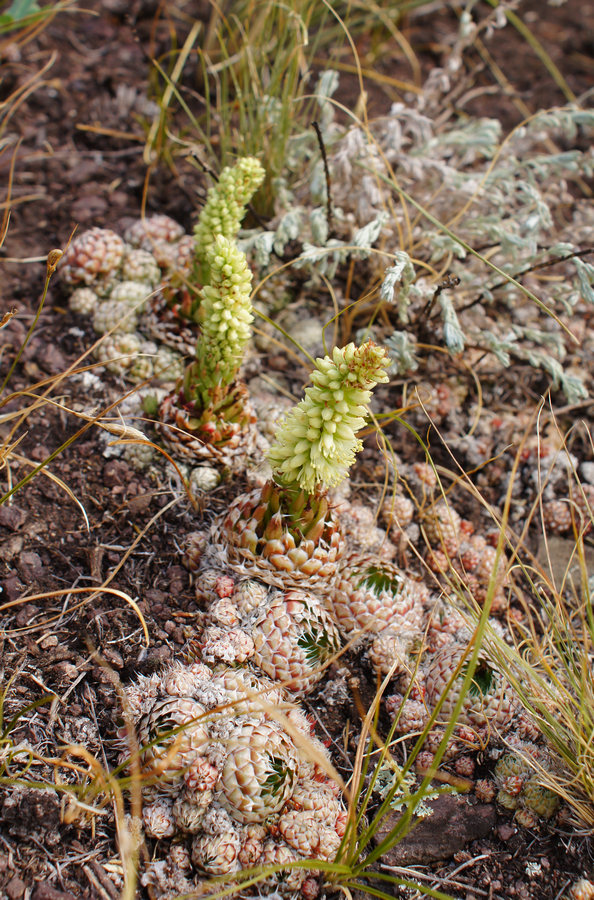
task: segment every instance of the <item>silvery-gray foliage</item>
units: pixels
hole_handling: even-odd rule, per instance
[[[398,321],[413,336],[416,316],[426,308],[437,288],[437,273],[446,273],[457,281],[456,290],[442,290],[432,307],[431,331],[455,355],[470,346],[483,349],[503,367],[520,358],[547,373],[572,401],[587,394],[579,375],[563,373],[568,337],[560,331],[553,341],[546,325],[547,317],[514,281],[542,269],[551,276],[530,285],[544,305],[558,316],[574,313],[579,303],[594,304],[594,261],[582,252],[594,244],[594,209],[571,194],[569,184],[594,174],[594,150],[587,139],[594,129],[594,112],[575,104],[539,112],[505,137],[497,120],[448,115],[437,101],[450,90],[455,79],[455,65],[451,60],[446,69],[433,73],[420,98],[410,103],[394,103],[389,114],[369,123],[344,126],[337,121],[331,98],[339,80],[335,72],[325,72],[317,85],[319,116],[332,184],[332,233],[328,211],[326,176],[322,160],[309,139],[293,146],[302,168],[309,167],[310,176],[293,189],[279,184],[277,215],[269,232],[256,230],[246,235],[242,247],[254,253],[257,266],[274,266],[291,242],[300,241],[302,250],[292,265],[308,271],[312,287],[334,277],[347,260],[366,260],[370,276],[379,286],[379,299],[397,308]],[[503,25],[501,11],[478,25],[464,12],[455,57],[478,30]],[[405,358],[416,359],[414,352],[405,351],[398,330],[389,344],[402,375]],[[551,147],[580,138],[585,149],[556,150]],[[409,204],[401,192],[406,192],[429,216]]]

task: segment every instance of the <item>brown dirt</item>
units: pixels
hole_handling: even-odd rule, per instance
[[[181,566],[179,546],[202,516],[175,485],[141,476],[125,461],[104,458],[96,430],[88,429],[52,463],[52,469],[84,507],[89,521],[62,487],[41,474],[0,508],[0,577],[5,601],[36,596],[4,612],[2,656],[5,677],[17,673],[8,693],[5,720],[44,695],[55,697],[18,722],[13,737],[41,743],[47,755],[58,755],[60,745],[79,742],[113,766],[113,737],[119,702],[112,671],[125,683],[138,673],[149,673],[180,652],[200,617],[187,571]],[[0,365],[3,373],[30,324],[42,289],[47,251],[65,245],[73,227],[109,226],[120,232],[128,221],[139,216],[146,187],[147,210],[168,213],[190,231],[203,188],[201,175],[182,160],[154,165],[148,183],[143,153],[144,128],[151,112],[146,101],[154,83],[150,61],[170,49],[170,23],[181,33],[189,17],[205,15],[202,3],[180,3],[166,20],[153,3],[109,1],[57,17],[35,40],[23,47],[3,43],[2,101],[43,70],[37,85],[0,132],[9,142],[0,158],[0,168],[6,181],[14,158],[11,223],[3,249],[0,313],[14,306],[18,315],[1,334]],[[0,793],[0,897],[57,900],[118,896],[108,872],[115,850],[112,817],[97,821],[94,827],[72,823],[47,795],[21,794],[5,787]],[[544,828],[534,833],[509,825],[509,816],[499,809],[493,833],[427,870],[444,891],[468,900],[475,897],[553,900],[588,866],[588,843],[573,832]],[[564,101],[563,96],[516,33],[508,28],[487,44],[510,85],[510,97],[494,89],[492,72],[473,54],[466,63],[486,92],[465,109],[470,113],[500,117],[507,129],[522,119],[512,100],[519,97],[532,110]],[[88,347],[89,333],[66,308],[59,286],[53,281],[42,316],[10,383],[14,391],[64,371]],[[577,95],[592,84],[591,41],[583,18],[591,17],[580,0],[555,8],[535,2],[521,4],[522,13]],[[39,463],[82,425],[72,417],[46,407],[31,416],[18,453]],[[442,11],[412,19],[406,33],[426,72],[441,60],[453,33],[453,13]],[[309,701],[338,749],[348,722],[355,735],[359,724],[351,699],[328,710],[316,695]],[[150,630],[151,645],[147,652],[137,616],[129,605],[105,592],[76,609],[80,597],[68,589],[100,585],[127,556],[109,586],[136,598]],[[408,79],[410,70],[392,46],[382,55],[381,73]],[[345,664],[360,676],[363,707],[369,702],[374,688],[370,671],[354,658]],[[371,114],[384,111],[394,97],[377,85],[372,89]],[[209,497],[208,516],[225,506],[229,487],[223,486]],[[344,79],[343,100],[356,99],[354,84]],[[69,399],[84,401],[84,388],[79,384]],[[14,482],[28,470],[17,465],[10,472]],[[35,770],[35,777],[53,777],[48,766]]]

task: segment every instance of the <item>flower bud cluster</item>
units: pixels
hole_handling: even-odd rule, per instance
[[[240,366],[244,349],[251,336],[252,309],[250,296],[252,276],[244,253],[239,250],[233,241],[219,234],[206,254],[210,270],[210,284],[201,289],[203,317],[202,334],[197,344],[196,355],[209,376],[215,377],[218,384],[231,382]]]
[[[275,476],[283,485],[295,485],[311,494],[320,486],[324,488],[336,485],[346,477],[357,453],[362,447],[361,441],[356,438],[356,432],[363,427],[372,390],[375,385],[389,381],[384,369],[390,363],[384,349],[369,342],[358,348],[352,343],[343,348],[334,348],[332,356],[316,360],[316,368],[311,377],[313,385],[305,389],[305,397],[288,415],[277,434],[277,439],[268,456]]]
[[[231,240],[236,236],[245,212],[245,207],[264,179],[265,171],[260,162],[254,157],[246,157],[239,160],[235,166],[224,168],[217,183],[209,190],[206,202],[194,231],[195,254],[202,268],[208,270],[209,264],[208,249],[219,234]]]

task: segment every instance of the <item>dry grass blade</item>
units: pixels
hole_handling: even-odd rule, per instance
[[[95,587],[66,588],[58,590],[29,595],[12,600],[0,605],[0,613],[30,602],[68,595],[88,594],[85,599],[70,608],[73,612],[84,607],[95,597],[102,593],[106,593],[123,600],[133,609],[140,621],[143,631],[147,648],[150,643],[148,627],[145,619],[136,601],[126,593],[117,589],[108,587],[106,583],[99,588]],[[44,628],[49,624],[60,619],[62,615],[62,611],[46,619],[41,624],[12,629],[5,629],[5,634],[14,635],[30,633],[40,628]],[[114,571],[109,580],[115,576]]]

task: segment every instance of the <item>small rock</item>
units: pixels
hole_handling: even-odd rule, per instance
[[[111,487],[127,483],[131,479],[132,471],[126,463],[120,460],[112,459],[103,467],[103,478],[106,486]]]
[[[23,585],[15,574],[9,574],[2,582],[2,601],[9,600],[15,600],[20,597],[24,590],[25,589]]]
[[[71,209],[71,213],[73,220],[84,223],[93,221],[105,213],[108,207],[107,201],[102,197],[98,195],[89,195],[91,196],[82,197],[73,203]]]
[[[149,493],[144,493],[129,500],[128,503],[130,513],[134,515],[145,512],[149,507],[153,498],[153,494]]]
[[[17,506],[5,504],[0,507],[0,525],[11,529],[12,530],[16,530],[22,526],[26,518],[26,512]]]
[[[67,364],[66,358],[60,349],[54,343],[46,343],[41,347],[36,359],[44,371],[51,375],[65,371]]]
[[[53,635],[49,635],[43,639],[40,643],[41,649],[46,650],[57,646],[58,642],[57,636]]]
[[[159,647],[154,647],[149,650],[147,656],[147,664],[156,670],[158,668],[172,656],[172,649],[166,645],[163,645]]]
[[[506,823],[502,823],[497,829],[498,837],[503,841],[508,841],[516,832],[516,828],[513,826]]]
[[[39,882],[32,896],[32,900],[77,900],[71,893],[61,891],[55,888],[47,882]]]
[[[15,620],[18,627],[22,627],[28,625],[35,614],[39,611],[39,607],[33,604],[25,604],[18,612]],[[4,583],[6,588],[7,579]],[[21,587],[19,591],[23,591]]]
[[[116,650],[111,648],[106,648],[102,650],[102,655],[106,662],[114,667],[114,668],[119,669],[123,668],[124,662],[122,655]]]
[[[33,551],[24,551],[19,555],[18,567],[21,575],[28,581],[38,578],[42,575],[44,567],[40,555]]]
[[[448,859],[472,841],[484,837],[494,828],[496,820],[495,806],[488,804],[472,804],[465,798],[448,794],[444,794],[426,803],[433,811],[431,815],[415,819],[411,831],[393,847],[382,856],[382,861],[389,865],[427,864],[434,861]],[[400,817],[396,812],[386,817],[377,833],[378,841],[382,841],[396,825]]]
[[[14,535],[0,545],[0,558],[8,562],[9,562],[21,553],[23,546],[23,538],[19,535]]]
[[[182,592],[187,585],[188,577],[186,569],[181,566],[173,565],[168,568],[167,573],[169,580],[169,588],[172,594],[176,595]]]
[[[50,454],[50,452],[46,445],[39,443],[34,446],[31,450],[29,454],[32,459],[38,462],[40,462],[48,458]]]
[[[61,661],[56,665],[55,669],[61,676],[61,677],[67,681],[72,681],[80,675],[78,668],[74,665],[66,661]],[[70,707],[70,712],[72,712],[72,707]]]
[[[24,882],[16,875],[8,882],[5,888],[6,896],[11,900],[16,900],[23,896],[26,886]]]

